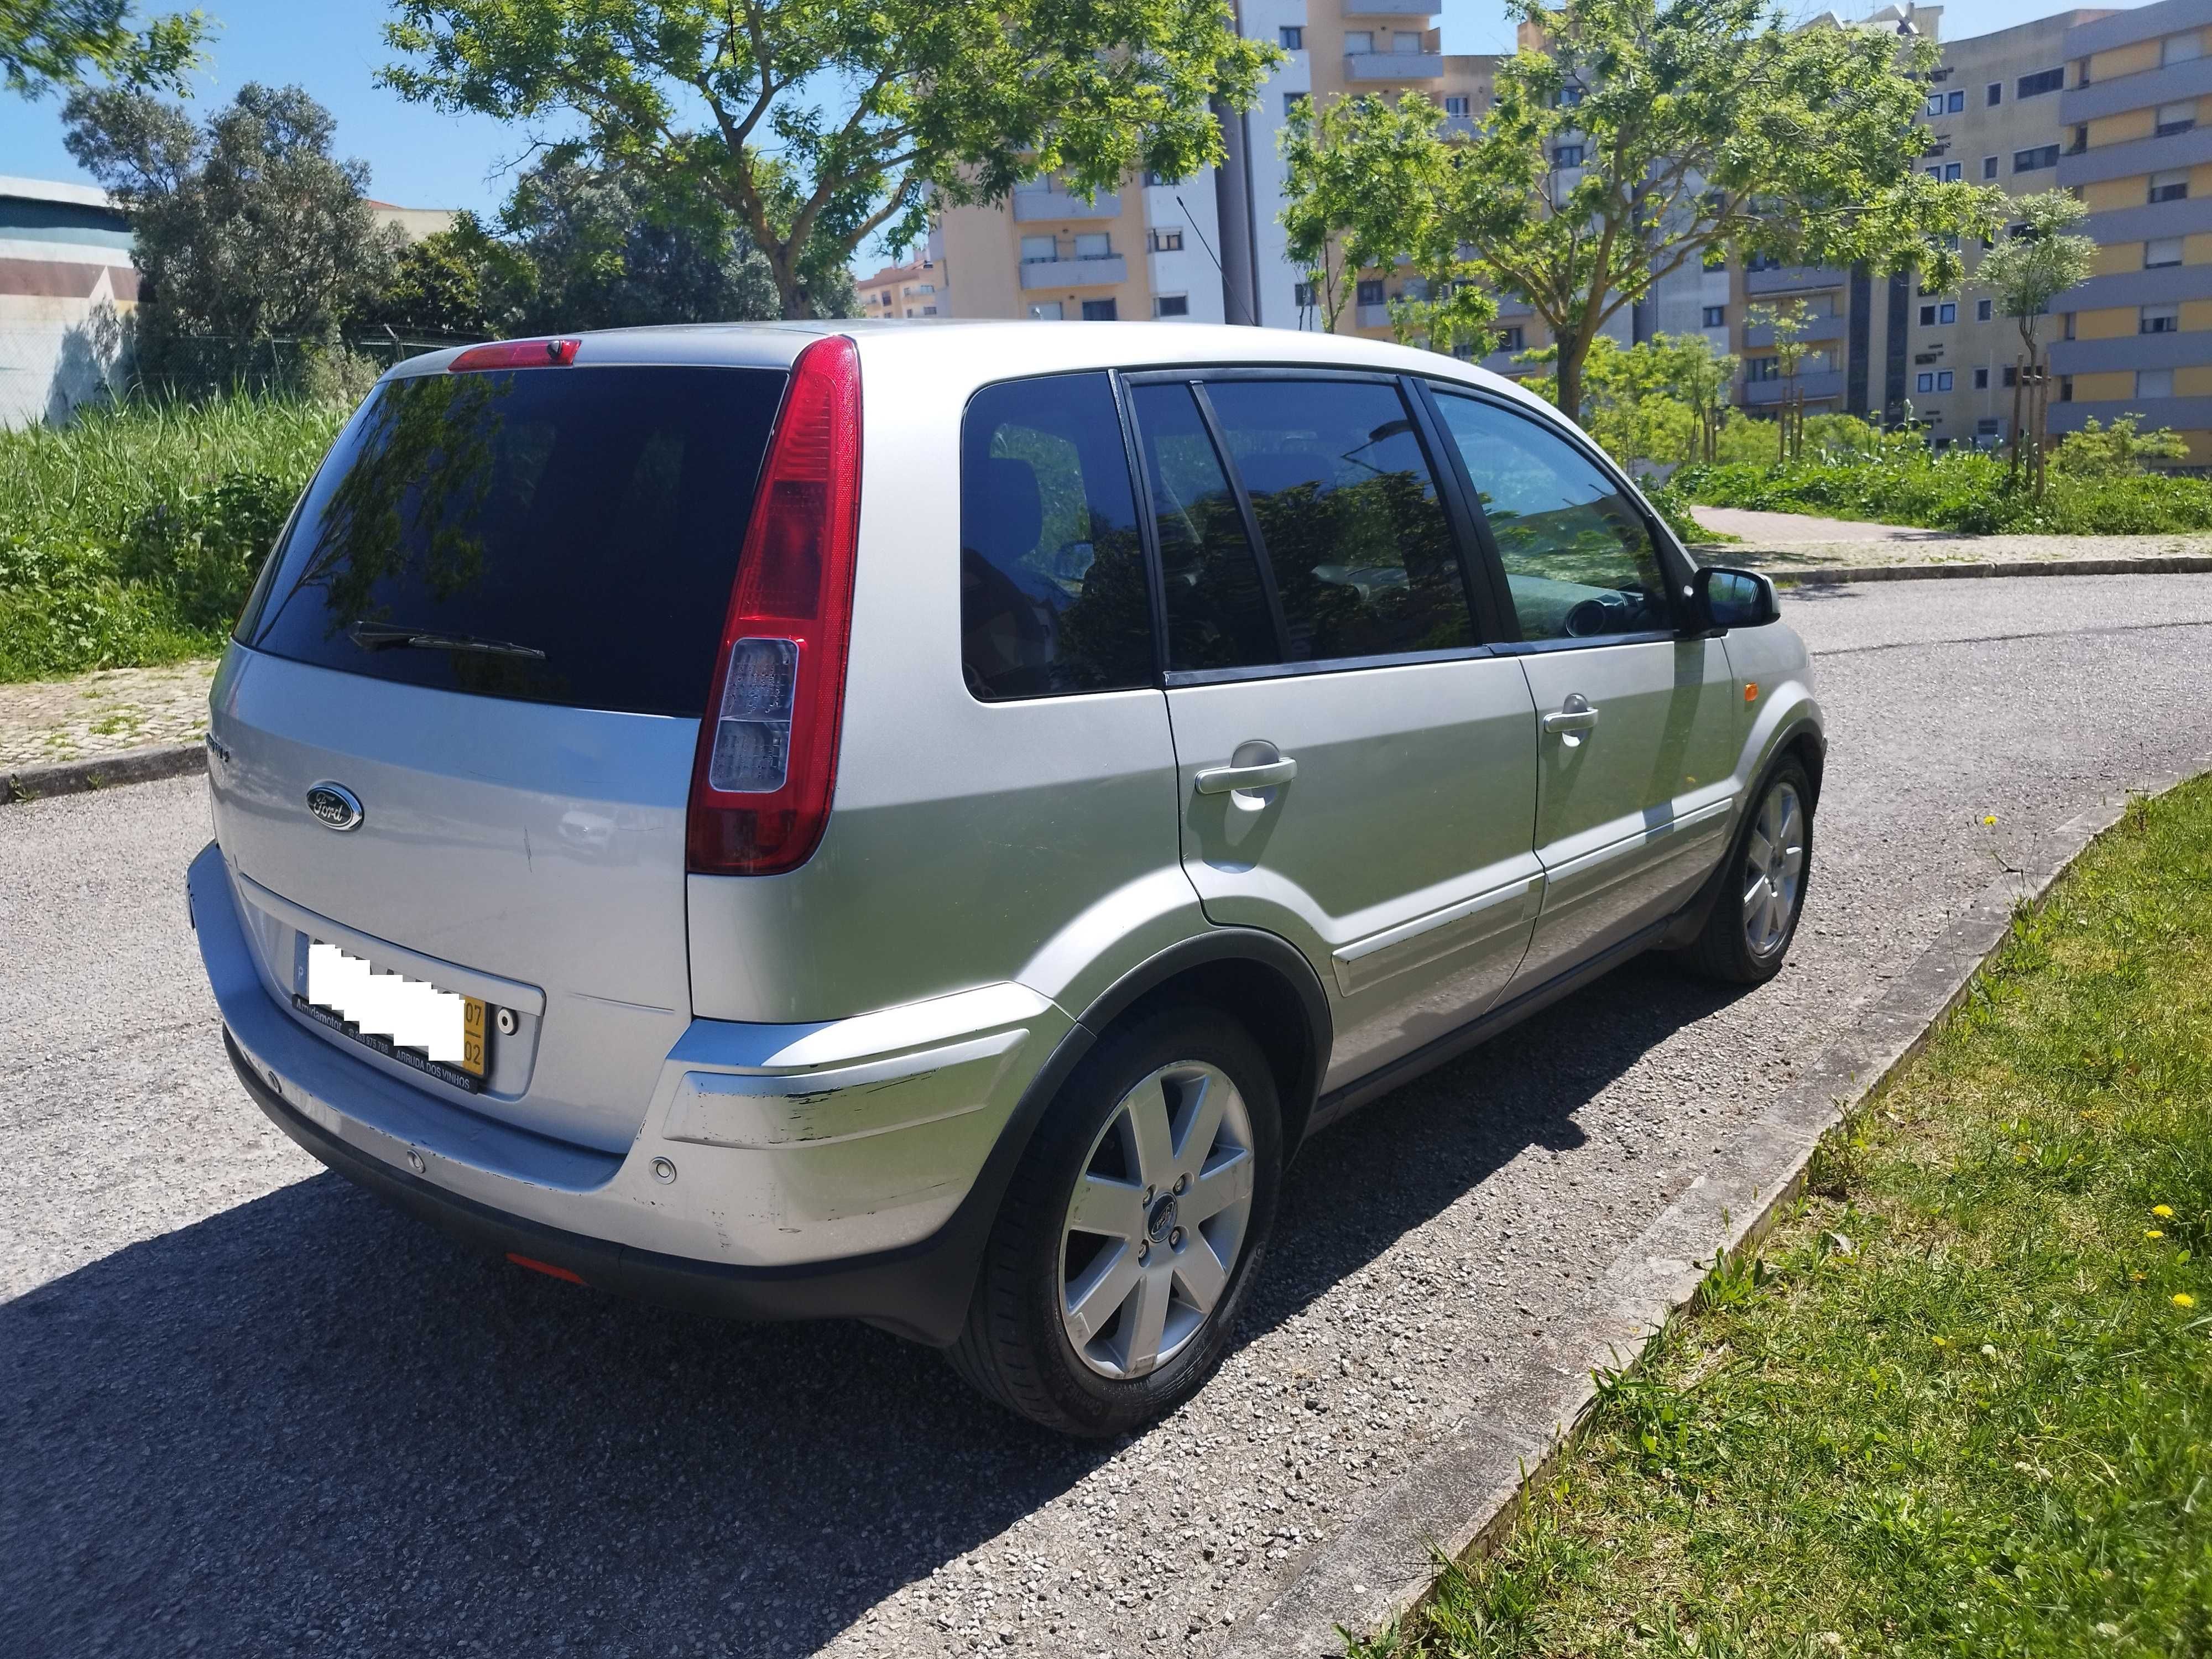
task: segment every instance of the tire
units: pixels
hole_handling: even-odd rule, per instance
[[[1765,775],[1753,805],[1729,849],[1720,892],[1698,937],[1682,953],[1692,969],[1714,979],[1744,985],[1763,984],[1779,972],[1798,925],[1812,869],[1813,799],[1809,778],[1801,762],[1787,757]],[[1771,850],[1778,829],[1784,844],[1779,854]]]
[[[947,1357],[968,1382],[1017,1413],[1064,1435],[1097,1438],[1124,1433],[1169,1411],[1195,1391],[1223,1358],[1272,1229],[1282,1170],[1280,1111],[1273,1072],[1255,1041],[1231,1016],[1207,1006],[1160,1006],[1108,1033],[1063,1085],[1017,1169],[989,1239],[964,1330]]]

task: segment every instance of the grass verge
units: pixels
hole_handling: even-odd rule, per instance
[[[1448,1569],[1431,1603],[1402,1629],[1352,1649],[1360,1659],[1504,1659],[1504,1656],[2207,1655],[2212,1642],[2212,777],[2136,805],[2004,944],[1931,1044],[1820,1145],[1804,1195],[1752,1256],[1721,1263],[1633,1371],[1607,1378],[1573,1446],[1492,1557]]]

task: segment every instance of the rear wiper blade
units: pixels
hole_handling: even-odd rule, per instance
[[[546,659],[544,651],[508,641],[357,619],[348,629],[348,637],[356,647],[371,651],[398,647],[471,652],[538,660]]]

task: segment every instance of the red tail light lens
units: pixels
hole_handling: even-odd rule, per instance
[[[448,372],[459,372],[568,366],[574,363],[581,341],[576,338],[545,338],[540,337],[495,342],[465,349],[448,363]]]
[[[831,336],[807,347],[795,361],[742,550],[695,762],[688,823],[689,867],[703,874],[769,874],[793,869],[812,854],[826,823],[834,788],[845,680],[860,491],[860,386],[856,347],[850,338]]]

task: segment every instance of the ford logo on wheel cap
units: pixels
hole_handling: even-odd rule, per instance
[[[306,802],[309,811],[326,827],[337,831],[349,831],[359,827],[364,817],[362,804],[350,790],[336,782],[326,781],[314,784],[307,791]]]

